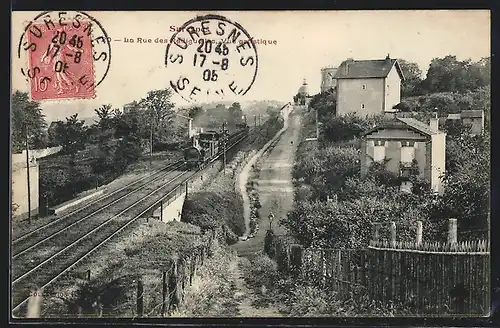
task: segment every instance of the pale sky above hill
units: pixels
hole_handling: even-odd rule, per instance
[[[460,60],[469,58],[476,60],[490,55],[490,12],[483,10],[464,10],[434,11],[334,11],[210,12],[240,23],[253,38],[271,41],[268,45],[256,44],[259,60],[257,77],[251,89],[242,97],[226,97],[225,100],[268,100],[290,101],[302,83],[303,77],[307,79],[311,93],[319,92],[321,68],[328,65],[337,66],[348,57],[356,59],[382,59],[389,53],[391,58],[400,58],[417,63],[421,69],[425,73],[432,58],[455,54]],[[62,118],[78,111],[84,116],[92,115],[93,109],[107,102],[118,108],[133,100],[138,100],[150,90],[168,86],[169,74],[174,74],[164,65],[166,44],[153,42],[156,38],[171,39],[170,26],[180,27],[183,23],[197,15],[209,14],[209,12],[87,12],[99,21],[111,39],[112,56],[110,69],[106,78],[97,88],[97,98],[88,100],[64,100],[64,109],[52,101],[41,102],[48,119]],[[12,12],[12,89],[27,91],[27,83],[19,71],[26,61],[16,59],[18,42],[27,21],[31,20],[39,12]],[[135,39],[140,38],[153,40],[151,44],[125,43],[124,38]],[[173,100],[180,105],[187,105],[184,100],[177,96]],[[208,98],[200,101],[219,100]]]

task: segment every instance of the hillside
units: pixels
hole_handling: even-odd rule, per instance
[[[266,111],[268,107],[281,107],[285,104],[283,102],[272,100],[249,100],[239,102],[241,106],[242,110],[247,117],[251,117],[254,115],[266,115]],[[218,105],[224,105],[228,107],[235,101],[222,101],[218,102],[204,103],[195,104],[188,106],[182,106],[178,109],[183,109],[190,108],[194,106],[199,106],[206,110],[215,108]]]
[[[78,113],[79,118],[85,120],[85,125],[91,125],[97,117],[94,111],[98,106],[91,104],[78,103],[70,105],[63,103],[56,103],[54,104],[44,104],[43,109],[43,113],[48,124],[53,121],[60,120],[64,120],[64,118],[74,114],[74,113]],[[253,117],[253,115],[266,115],[266,111],[268,107],[281,107],[285,104],[279,101],[271,100],[249,100],[240,102],[241,107],[245,115],[249,117]],[[212,109],[221,104],[229,107],[234,101],[222,101],[220,102],[203,103],[184,106],[177,106],[179,110],[190,108],[194,106],[200,106],[206,109]]]

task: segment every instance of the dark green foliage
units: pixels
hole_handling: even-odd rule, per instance
[[[441,202],[437,203],[433,215],[438,218],[449,217],[458,218],[459,228],[464,231],[473,230],[478,230],[476,235],[484,238],[487,234],[488,224],[488,215],[490,211],[490,173],[491,169],[490,158],[490,136],[486,135],[474,136],[464,135],[449,142],[447,148],[447,172],[444,178],[446,188],[443,196]]]
[[[242,235],[245,230],[245,226],[241,216],[243,205],[241,197],[236,192],[228,190],[224,192],[220,191],[216,192],[198,192],[193,194],[185,201],[182,216],[184,221],[199,226],[204,229],[217,229],[226,224],[236,235]]]
[[[401,83],[401,93],[402,97],[417,95],[421,94],[423,90],[422,89],[422,72],[416,63],[406,61],[402,59],[398,59],[398,62],[404,75],[404,79]]]
[[[440,117],[452,113],[458,113],[463,110],[475,109],[473,94],[472,92],[463,94],[459,93],[444,92],[440,93],[436,93],[413,97],[404,98],[398,107],[404,107],[406,111],[429,112],[437,112]]]
[[[115,313],[115,309],[126,299],[127,289],[133,278],[124,276],[120,278],[102,282],[96,281],[92,281],[82,286],[78,291],[73,299],[64,298],[63,300],[67,308],[67,312],[75,314],[77,313],[84,316],[100,317],[104,314],[109,315]]]
[[[369,167],[367,176],[371,178],[378,184],[393,187],[399,186],[401,181],[400,182],[399,176],[394,173],[387,170],[386,166],[390,159],[386,159],[382,162],[375,162],[371,163],[370,167]]]
[[[273,246],[274,233],[273,230],[268,230],[267,229],[266,234],[264,241],[264,253],[267,254],[270,258],[274,258],[275,254],[275,250]]]
[[[66,118],[66,122],[62,124],[57,125],[56,129],[56,133],[62,147],[62,152],[68,154],[74,155],[78,151],[85,149],[85,145],[87,141],[87,135],[86,130],[84,126],[84,121],[78,119],[78,113]]]
[[[235,102],[228,106],[222,104],[218,104],[213,107],[209,107],[205,108],[197,106],[187,109],[181,111],[182,115],[188,116],[193,118],[193,126],[203,128],[206,130],[220,130],[223,123],[226,123],[226,127],[231,132],[236,130],[236,124],[244,123],[245,121],[244,115],[240,103]],[[252,118],[248,117],[246,118],[248,126],[249,125],[253,124]]]
[[[321,149],[316,148],[313,144],[307,144],[300,147],[309,155],[302,157],[296,162],[293,174],[294,179],[301,181],[313,187],[313,196],[321,199],[325,199],[327,195],[331,195],[339,190],[342,186],[345,180],[350,177],[359,176],[360,172],[359,157],[358,151],[353,147],[348,147],[344,148],[333,145],[326,146]]]
[[[491,62],[490,58],[484,58],[477,62],[473,62],[470,60],[459,61],[455,56],[448,55],[443,58],[434,58],[431,62],[428,69],[426,78],[423,82],[422,88],[427,92],[465,92],[489,85],[491,80]]]
[[[331,115],[336,115],[336,91],[328,91],[314,95],[309,104],[309,109],[312,110],[318,111],[319,121],[323,121]]]
[[[442,240],[446,238],[445,232],[448,218],[459,218],[459,231],[476,231],[475,236],[485,238],[488,224],[489,200],[489,136],[468,136],[469,127],[450,121],[442,128],[447,132],[445,190],[442,196],[433,195],[430,191],[429,182],[419,177],[419,168],[415,161],[408,167],[400,167],[404,175],[396,174],[387,171],[384,163],[374,163],[365,178],[360,178],[359,169],[358,136],[364,131],[385,120],[383,116],[360,118],[352,116],[323,117],[322,138],[320,144],[305,142],[300,143],[293,174],[294,178],[301,186],[295,194],[296,207],[282,222],[302,244],[323,247],[354,248],[366,246],[372,233],[371,223],[395,221],[398,228],[398,240],[414,240],[415,220],[423,221],[425,229],[425,240]],[[412,104],[399,104],[407,110],[423,109],[427,111],[414,117],[427,123],[436,106],[446,112],[456,112],[474,105],[489,111],[489,87],[483,87],[472,92],[433,94],[411,98]],[[315,120],[309,112],[304,118],[304,130],[309,131],[315,126]],[[400,193],[399,186],[404,179],[412,182],[412,193]],[[338,201],[325,202],[326,195],[332,198]],[[473,237],[470,232],[466,237]]]
[[[12,152],[15,153],[23,151],[26,146],[26,136],[28,136],[28,142],[30,149],[37,148],[41,148],[45,147],[48,141],[45,133],[46,123],[40,107],[39,103],[29,100],[29,95],[24,92],[17,91],[12,95],[11,104],[12,111],[11,115],[12,119],[11,124],[11,138]]]

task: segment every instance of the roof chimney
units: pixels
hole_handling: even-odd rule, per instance
[[[390,54],[388,53],[386,57],[386,60],[389,60],[390,58]]]
[[[432,117],[431,119],[430,117],[430,122],[429,124],[431,129],[438,131],[439,129],[439,121],[437,117]]]
[[[396,119],[397,117],[397,112],[395,111],[384,111],[384,118],[386,119],[393,120],[391,119]]]
[[[349,64],[354,62],[353,58],[348,58],[346,59],[345,70],[345,71],[346,76],[349,72]]]

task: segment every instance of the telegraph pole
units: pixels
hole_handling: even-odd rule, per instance
[[[227,123],[223,122],[222,131],[223,129],[223,138],[222,136],[223,144],[223,174],[225,175],[226,157],[226,124]]]
[[[256,129],[257,125],[257,117],[258,116],[254,115],[254,126]]]
[[[315,112],[316,128],[316,134],[317,142],[319,142],[319,128],[318,113],[318,109],[316,109]]]
[[[27,174],[27,189],[28,209],[28,223],[31,224],[31,198],[30,191],[31,193],[30,184],[30,176],[29,153],[28,132],[28,131],[26,123],[24,124],[25,128],[25,139],[26,145],[25,143],[26,149],[26,154]]]
[[[150,136],[150,156],[152,159],[153,153],[153,128],[152,123],[151,121]]]

